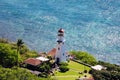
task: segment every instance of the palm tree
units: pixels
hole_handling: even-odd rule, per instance
[[[17,67],[19,65],[18,62],[18,55],[20,52],[20,50],[22,46],[24,43],[22,40],[23,39],[18,39],[17,42]]]

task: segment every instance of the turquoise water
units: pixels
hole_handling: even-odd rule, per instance
[[[102,60],[114,63],[120,64],[120,12],[120,0],[0,0],[0,37],[3,37],[8,38],[12,41],[16,41],[18,38],[22,38],[25,43],[33,50],[37,50],[39,52],[45,51],[49,51],[51,49],[56,46],[57,29],[61,28],[61,27],[65,29],[66,47],[68,51],[71,50],[80,50],[87,51],[94,55],[98,60]]]

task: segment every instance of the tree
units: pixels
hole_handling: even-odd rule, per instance
[[[99,71],[95,70],[92,70],[88,73],[92,74],[95,80],[120,80],[120,72],[118,70],[117,72],[115,68],[117,68],[120,67],[120,66],[115,66],[117,67],[114,66],[113,70],[111,72],[111,68],[110,70],[108,69]],[[102,62],[103,64],[107,66],[114,65],[115,64],[106,63]],[[109,64],[110,65],[108,65],[108,64]]]
[[[39,68],[40,71],[48,73],[50,70],[50,65],[46,63],[42,63]]]
[[[67,68],[68,64],[69,63],[64,62],[60,62],[62,63],[59,63],[59,68],[61,72],[65,72],[69,70],[68,66]]]
[[[18,39],[17,42],[17,56],[20,52],[20,50],[22,46],[24,43],[22,40],[23,39]],[[18,60],[17,61],[17,65],[19,66]],[[18,58],[18,56],[16,57]]]
[[[0,43],[0,65],[2,65],[4,67],[11,67],[15,65],[17,61],[17,54],[15,50],[12,50],[10,45],[8,44]]]
[[[98,64],[102,65],[107,68],[108,71],[114,71],[112,72],[116,71],[119,72],[120,66],[114,64],[106,63],[108,62],[99,61]]]
[[[75,56],[75,59],[78,60],[82,61],[83,62],[88,64],[93,65],[97,64],[97,59],[96,61],[95,57],[90,54],[86,52],[80,51],[71,51],[70,54]]]
[[[37,57],[38,55],[36,51],[30,51],[26,45],[22,45],[25,43],[21,40],[23,39],[18,39],[18,41],[16,43],[7,41],[10,43],[3,42],[3,38],[0,43],[0,64],[4,67],[11,67],[17,65],[19,66],[19,63],[30,57]]]
[[[22,40],[23,39],[18,39],[17,42],[17,52],[19,52],[21,48],[24,43]]]

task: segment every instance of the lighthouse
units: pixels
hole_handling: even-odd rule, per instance
[[[57,44],[56,51],[55,59],[57,63],[63,62],[67,62],[67,56],[65,48],[65,42],[64,35],[64,31],[61,27],[58,31],[57,38],[58,36],[57,40]]]

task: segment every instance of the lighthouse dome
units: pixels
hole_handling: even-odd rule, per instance
[[[64,31],[61,27],[58,31],[60,33],[64,33]]]

